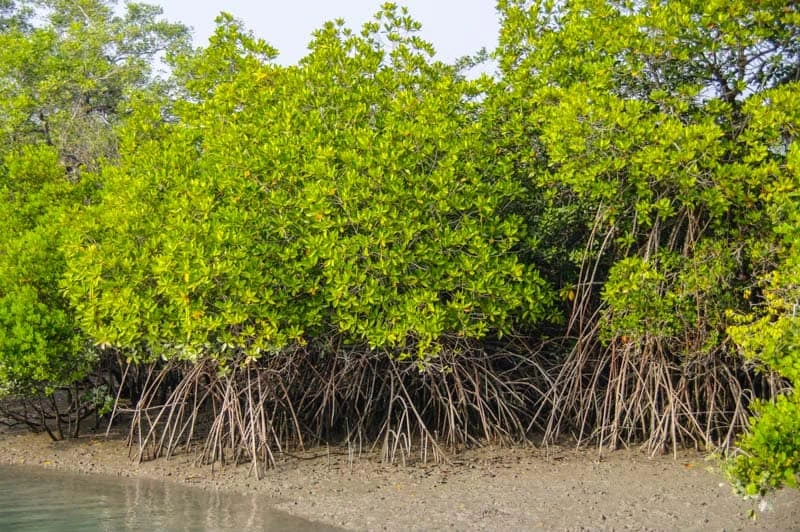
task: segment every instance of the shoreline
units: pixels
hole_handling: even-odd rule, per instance
[[[43,467],[73,473],[152,479],[212,490],[262,496],[271,508],[312,521],[355,530],[518,530],[522,529],[751,530],[795,530],[800,522],[800,491],[783,489],[767,498],[772,508],[751,519],[747,515],[757,504],[737,498],[701,452],[688,450],[653,458],[635,450],[620,450],[599,455],[595,449],[579,450],[569,447],[487,447],[451,455],[449,464],[388,465],[369,452],[351,460],[347,453],[323,448],[278,458],[278,464],[257,481],[247,466],[198,466],[190,453],[137,464],[128,458],[128,450],[120,436],[91,435],[55,443],[43,434],[0,432],[0,463]]]

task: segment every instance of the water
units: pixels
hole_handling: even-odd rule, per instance
[[[270,509],[266,500],[260,497],[218,493],[149,480],[135,479],[116,479],[109,477],[67,474],[26,467],[0,466],[0,531],[34,531],[41,532],[145,530],[149,532],[164,531],[281,530],[305,531],[335,530]]]

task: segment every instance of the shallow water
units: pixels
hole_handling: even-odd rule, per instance
[[[110,477],[68,474],[28,467],[0,466],[0,531],[112,531],[127,530],[162,531],[271,530],[334,530],[271,509],[265,498],[212,492],[150,480],[136,479],[115,479]]]

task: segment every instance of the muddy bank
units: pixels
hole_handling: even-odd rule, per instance
[[[245,466],[222,468],[196,465],[190,454],[135,465],[128,457],[128,450],[119,438],[85,437],[77,440],[54,443],[45,436],[21,432],[0,434],[0,463],[37,465],[60,470],[119,476],[161,479],[216,490],[261,494],[272,499],[276,508],[311,520],[358,530],[442,529],[471,530],[569,529],[616,530],[797,530],[800,525],[800,492],[784,490],[769,498],[770,508],[752,520],[747,516],[755,504],[738,499],[700,453],[684,451],[675,460],[671,455],[651,459],[636,450],[619,451],[601,456],[591,451],[576,451],[570,448],[524,449],[487,448],[454,455],[450,464],[405,467],[382,464],[376,456],[365,454],[355,459],[344,449],[319,449],[299,455],[279,458],[279,465],[258,482]]]

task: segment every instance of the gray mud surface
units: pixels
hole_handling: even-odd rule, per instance
[[[370,453],[355,458],[344,449],[316,449],[307,453],[279,458],[278,466],[257,481],[246,465],[221,467],[197,466],[193,453],[137,464],[128,459],[128,450],[120,438],[88,437],[53,444],[45,435],[0,432],[0,463],[34,465],[67,471],[115,476],[151,478],[236,493],[261,494],[271,506],[303,518],[355,530],[763,530],[780,531],[800,530],[800,491],[785,489],[769,497],[766,511],[758,511],[758,502],[738,499],[704,454],[688,451],[652,458],[634,449],[607,453],[563,447],[539,448],[485,448],[450,456],[450,463],[439,464],[387,465]]]

